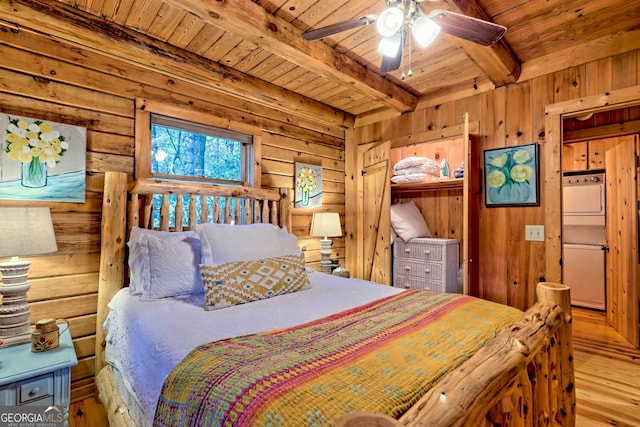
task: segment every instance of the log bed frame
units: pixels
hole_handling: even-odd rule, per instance
[[[381,414],[359,412],[345,415],[334,424],[340,427],[402,426],[555,426],[575,426],[575,398],[570,297],[568,286],[543,281],[537,285],[538,302],[525,313],[520,320],[495,338],[427,393],[398,420]],[[265,222],[290,227],[290,190],[271,190],[246,187],[233,187],[171,181],[145,180],[128,182],[126,173],[106,172],[105,179],[102,219],[102,231],[96,334],[96,381],[99,398],[106,408],[110,426],[135,426],[117,389],[112,371],[104,361],[105,335],[102,326],[108,312],[107,302],[125,285],[126,269],[125,252],[128,233],[133,225],[153,229],[153,208],[150,195],[162,195],[159,230],[169,230],[170,195],[189,195],[189,227],[181,227],[183,196],[178,198],[174,231],[194,228],[198,219],[202,222],[241,223]],[[205,207],[200,218],[195,218],[195,201],[198,197],[213,200],[212,212]],[[237,202],[244,208],[232,216],[229,205]]]

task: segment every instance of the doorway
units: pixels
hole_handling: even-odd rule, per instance
[[[581,135],[585,139],[601,139],[608,135],[602,132],[618,130],[617,136],[623,131],[628,134],[638,132],[632,128],[640,124],[640,118],[632,119],[628,125],[620,125],[619,121],[610,127],[595,126],[591,129],[573,129],[570,133],[565,132],[565,120],[583,118],[589,119],[599,113],[604,112],[619,114],[621,110],[630,108],[635,109],[640,105],[640,87],[610,92],[605,96],[594,96],[550,105],[546,107],[544,156],[545,160],[545,204],[547,205],[545,223],[551,237],[545,243],[547,280],[562,281],[562,180],[563,160],[562,149],[565,136]],[[639,312],[638,307],[638,259],[626,263],[631,265],[632,277],[626,277],[622,286],[615,290],[615,295],[606,295],[610,300],[606,311],[608,323],[624,336],[636,349],[640,343],[640,337],[638,327]],[[631,201],[633,218],[637,218],[637,204]],[[637,169],[635,165],[630,167],[637,176]],[[604,157],[602,155],[602,165],[606,167]],[[635,236],[631,236],[637,243],[637,232]],[[637,231],[637,221],[633,221]]]

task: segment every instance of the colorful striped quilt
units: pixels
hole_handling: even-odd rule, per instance
[[[503,329],[521,316],[521,312],[513,308],[462,295],[433,293],[426,291],[408,291],[315,321],[291,328],[213,342],[194,349],[167,377],[157,407],[154,424],[161,426],[329,426],[344,413],[360,410],[382,412],[397,418],[410,407],[448,372],[456,368]]]

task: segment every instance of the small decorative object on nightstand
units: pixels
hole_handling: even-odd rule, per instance
[[[348,270],[345,268],[339,265],[332,271],[332,273],[333,275],[342,277],[346,278],[350,278],[350,274]]]
[[[70,368],[78,364],[69,330],[65,329],[60,334],[58,347],[49,351],[38,353],[32,353],[30,343],[0,349],[0,359],[2,367],[0,371],[0,405],[6,413],[14,407],[16,411],[24,411],[29,407],[39,407],[32,410],[41,410],[50,416],[51,407],[55,407],[53,416],[55,422],[57,417],[67,426],[68,422],[70,395]]]

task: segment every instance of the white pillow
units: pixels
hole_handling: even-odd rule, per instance
[[[151,299],[185,296],[202,293],[204,289],[199,270],[199,264],[202,256],[200,239],[195,231],[177,232],[157,231],[133,227],[128,245],[130,249],[129,261],[131,281],[130,286],[130,293]]]
[[[394,230],[401,239],[405,242],[413,238],[424,237],[431,237],[432,235],[428,227],[424,218],[412,200],[408,202],[391,205],[391,223]]]
[[[291,255],[298,254],[302,252],[298,244],[297,237],[293,234],[289,233],[286,227],[282,227],[277,230],[282,250],[282,255]]]
[[[202,264],[214,265],[229,262],[244,261],[268,258],[283,255],[283,251],[277,227],[271,224],[260,223],[240,225],[209,223],[204,223],[195,228],[202,242]]]

